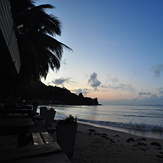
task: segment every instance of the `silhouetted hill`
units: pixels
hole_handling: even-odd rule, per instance
[[[55,104],[72,105],[99,105],[98,100],[97,98],[93,99],[88,97],[84,97],[81,92],[79,95],[77,95],[75,94],[70,92],[68,89],[64,88],[62,88],[54,86],[47,86],[41,82],[36,82],[38,83],[34,83],[28,86],[25,92],[22,94],[21,99],[25,99],[28,101],[32,101],[36,99],[40,101],[41,101],[42,104],[50,104],[48,103]]]

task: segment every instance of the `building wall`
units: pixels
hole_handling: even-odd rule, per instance
[[[8,104],[12,99],[13,92],[17,89],[17,80],[21,65],[19,52],[16,38],[15,33],[13,29],[13,24],[12,15],[10,9],[10,5],[9,0],[0,0],[0,73],[1,77],[0,84],[0,103],[6,103]]]
[[[20,60],[19,52],[17,43],[15,33],[13,29],[13,22],[11,13],[10,9],[10,5],[9,0],[0,0],[0,29],[4,38],[6,44],[10,54],[13,61],[13,63],[15,66],[17,73],[19,73],[21,63]],[[1,55],[4,55],[5,55],[2,51]]]

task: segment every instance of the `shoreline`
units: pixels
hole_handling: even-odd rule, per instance
[[[78,126],[76,138],[74,154],[72,161],[72,163],[79,163],[92,162],[96,163],[96,162],[100,163],[115,162],[120,163],[129,162],[133,162],[133,160],[138,163],[149,162],[154,162],[156,163],[163,162],[163,139],[146,138],[142,136],[138,136],[123,132],[94,126],[88,124],[78,123]]]
[[[158,139],[163,139],[163,131],[159,131],[147,130],[141,130],[135,129],[125,128],[110,126],[97,124],[93,123],[87,122],[78,121],[78,123],[79,123],[92,126],[100,128],[108,129],[109,130],[113,130],[121,132],[126,133],[133,135],[138,136],[149,138]]]

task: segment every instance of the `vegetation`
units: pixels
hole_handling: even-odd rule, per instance
[[[36,6],[32,0],[10,0],[11,8],[12,16],[13,14],[14,27],[17,39],[20,54],[21,64],[20,72],[18,78],[18,84],[16,89],[18,95],[22,91],[29,82],[34,81],[39,81],[42,77],[46,78],[50,67],[52,70],[57,69],[57,71],[60,67],[60,63],[62,56],[63,48],[70,49],[69,47],[55,39],[56,35],[61,35],[61,26],[60,22],[57,17],[54,16],[45,12],[45,9],[51,9],[55,7],[53,5],[47,4]]]
[[[50,15],[45,12],[45,9],[50,9],[54,8],[54,6],[47,4],[36,6],[32,0],[10,0],[11,8],[12,15],[14,24],[14,28],[18,44],[21,62],[20,72],[18,76],[11,82],[18,83],[15,86],[15,91],[12,91],[12,99],[15,99],[10,103],[16,103],[19,96],[19,102],[27,101],[36,105],[39,104],[66,104],[73,105],[98,105],[98,101],[97,98],[93,99],[85,97],[81,94],[79,96],[70,92],[70,91],[64,88],[55,87],[51,86],[47,86],[40,82],[41,77],[47,78],[46,77],[50,68],[53,70],[56,69],[57,71],[60,67],[60,63],[62,56],[63,50],[64,48],[72,50],[68,46],[56,40],[56,36],[61,35],[61,26],[60,22],[56,16]]]
[[[77,117],[75,117],[71,115],[68,116],[70,117],[68,117],[64,120],[58,120],[58,124],[68,124],[77,123]]]
[[[93,99],[88,97],[84,97],[81,92],[79,95],[77,95],[75,94],[70,92],[68,89],[54,86],[47,86],[41,82],[39,81],[32,84],[29,84],[25,91],[22,93],[21,97],[21,101],[25,100],[30,103],[30,102],[35,101],[36,98],[38,102],[39,100],[39,104],[55,104],[72,105],[99,105],[98,100],[97,98]]]

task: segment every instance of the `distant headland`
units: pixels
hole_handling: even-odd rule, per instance
[[[100,105],[97,98],[91,99],[93,98],[88,97],[84,97],[81,92],[79,95],[69,92],[71,91],[65,88],[62,88],[54,86],[48,86],[44,84],[41,82],[37,82],[29,85],[27,87],[26,91],[21,95],[21,99],[24,99],[28,101],[37,101],[38,103],[45,104],[53,104],[70,105]]]

